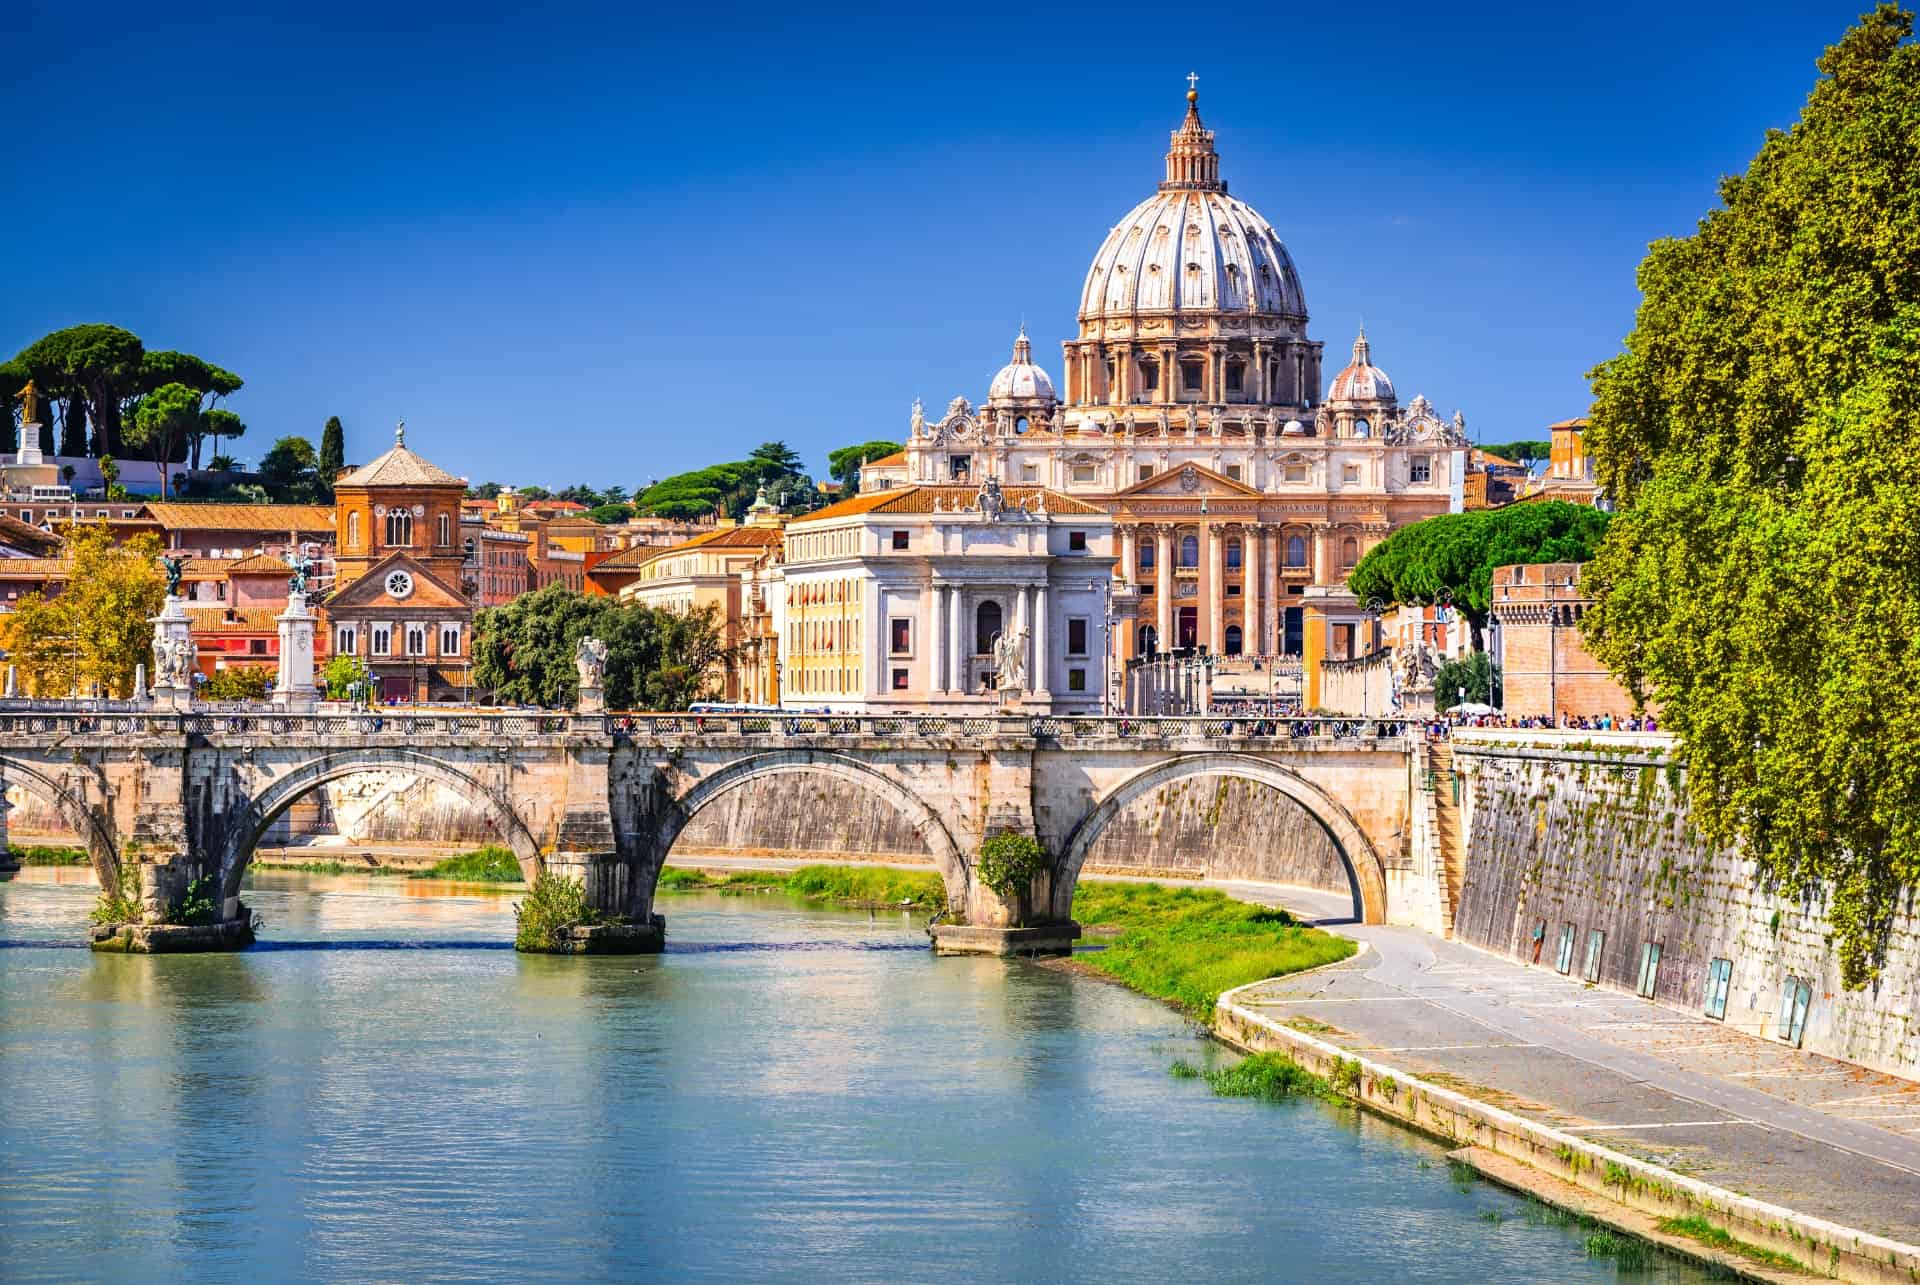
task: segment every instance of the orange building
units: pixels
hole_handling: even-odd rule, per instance
[[[1497,630],[1506,714],[1515,717],[1551,716],[1555,720],[1612,714],[1623,719],[1634,711],[1632,696],[1586,648],[1579,624],[1592,600],[1580,587],[1583,563],[1502,566],[1493,570],[1491,616]]]
[[[368,464],[341,476],[335,485],[339,545],[335,557],[335,586],[325,605],[334,653],[361,657],[374,679],[376,696],[387,701],[422,702],[463,698],[470,686],[472,588],[466,581],[467,556],[460,524],[465,483],[407,448],[403,425],[396,430],[394,448]]]

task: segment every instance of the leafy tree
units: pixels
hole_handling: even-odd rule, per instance
[[[175,460],[177,451],[183,450],[189,433],[201,422],[200,394],[182,384],[169,383],[140,398],[131,424],[123,427],[122,436],[128,445],[147,450],[161,470],[162,499],[169,495],[168,463]]]
[[[140,393],[147,394],[169,384],[178,384],[193,390],[202,401],[201,410],[206,412],[221,397],[230,395],[243,387],[243,382],[237,375],[191,354],[172,351],[146,352],[141,361]],[[187,433],[190,467],[199,468],[202,442],[211,429],[203,414]],[[235,416],[231,422],[239,424]]]
[[[126,488],[119,481],[120,472],[118,464],[111,455],[102,455],[97,462],[102,476],[106,499],[125,499],[128,495]]]
[[[587,510],[583,516],[599,524],[608,525],[626,521],[634,515],[634,509],[630,504],[618,503],[598,505]]]
[[[318,458],[312,443],[303,437],[281,437],[261,461],[259,472],[262,483],[277,501],[289,503],[313,503],[319,501]]]
[[[365,663],[355,656],[336,653],[322,668],[320,677],[324,684],[327,700],[348,700],[357,692],[363,696],[371,692],[370,673]]]
[[[606,699],[615,708],[681,709],[706,691],[727,655],[721,625],[712,609],[686,615],[629,604],[604,596],[590,596],[556,584],[479,613],[475,620],[474,681],[504,703],[566,707],[577,698],[576,646],[583,636],[596,636],[607,644]]]
[[[61,593],[50,600],[31,594],[3,622],[9,656],[36,695],[64,695],[76,689],[89,690],[96,683],[115,698],[131,695],[135,667],[147,659],[151,635],[150,619],[164,606],[164,579],[157,562],[161,547],[157,537],[147,533],[117,544],[103,523],[81,523],[68,530],[64,554],[71,560],[66,584]]]
[[[341,422],[337,416],[331,416],[324,425],[316,467],[318,487],[328,500],[332,499],[335,482],[345,465],[344,432]]]
[[[142,391],[144,347],[138,337],[121,328],[95,322],[53,332],[22,351],[15,360],[26,369],[43,393],[62,402],[62,422],[68,435],[85,428],[90,410],[94,418],[94,453],[110,453],[118,449],[122,402]]]
[[[16,361],[0,362],[0,452],[13,453],[19,451],[19,435],[17,399],[28,378],[26,368]]]
[[[1551,441],[1532,439],[1516,441],[1501,445],[1482,445],[1481,449],[1487,453],[1523,465],[1551,458]]]
[[[195,444],[194,467],[199,467],[199,446],[201,438],[214,440],[216,452],[209,461],[207,467],[216,471],[221,470],[220,459],[230,460],[226,468],[232,469],[231,457],[218,453],[217,443],[222,437],[231,440],[243,437],[246,431],[246,425],[236,413],[220,408],[206,410],[202,414]]]
[[[205,699],[219,701],[261,700],[269,696],[274,672],[263,665],[219,668],[199,691]]]
[[[1594,653],[1662,707],[1662,723],[1682,739],[1692,816],[1711,842],[1737,843],[1784,896],[1826,894],[1844,983],[1857,987],[1878,976],[1899,898],[1920,880],[1920,556],[1920,253],[1920,65],[1909,13],[1882,4],[1822,55],[1818,79],[1795,126],[1769,134],[1745,174],[1722,180],[1719,203],[1688,237],[1655,243],[1638,271],[1642,302],[1623,352],[1592,371],[1595,399],[1587,441],[1600,479],[1622,507],[1586,579],[1598,602],[1584,619]]]
[[[1591,556],[1608,524],[1607,513],[1559,500],[1510,505],[1499,509],[1439,515],[1396,530],[1363,556],[1350,574],[1347,587],[1363,601],[1376,598],[1386,605],[1450,602],[1469,623],[1474,650],[1482,650],[1484,629],[1490,611],[1492,570],[1502,565],[1585,561]]]
[[[849,490],[856,484],[860,468],[870,460],[882,458],[905,449],[902,443],[882,440],[875,440],[855,445],[843,447],[830,452],[828,456],[829,475]]]
[[[62,426],[60,435],[58,455],[72,458],[84,458],[88,453],[88,443],[86,437],[84,422],[75,416],[67,416]]]
[[[518,495],[522,501],[535,501],[553,498],[552,493],[542,487],[535,485],[531,485],[518,488]]]
[[[489,481],[476,486],[470,486],[466,493],[468,497],[489,500],[495,499],[503,488],[501,483]]]
[[[763,443],[752,452],[747,463],[757,472],[758,480],[769,481],[777,477],[796,474],[802,471],[802,458],[783,441],[776,440]]]
[[[1486,651],[1473,651],[1461,658],[1444,661],[1437,669],[1434,684],[1436,711],[1444,713],[1463,701],[1459,693],[1465,690],[1465,702],[1497,706],[1501,704],[1501,670]]]

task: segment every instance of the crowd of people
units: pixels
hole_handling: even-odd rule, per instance
[[[1455,727],[1644,732],[1651,733],[1660,731],[1657,718],[1651,714],[1622,717],[1611,713],[1596,715],[1561,715],[1557,720],[1546,715],[1513,716],[1502,713],[1464,713],[1452,711],[1431,722],[1429,729],[1430,739],[1446,738]]]

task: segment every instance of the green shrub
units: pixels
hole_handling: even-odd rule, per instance
[[[1030,835],[1012,831],[1004,831],[985,840],[980,847],[976,871],[981,882],[1002,898],[1011,899],[1027,890],[1033,880],[1047,869],[1046,854],[1038,841]]]
[[[103,886],[96,905],[89,915],[90,923],[105,925],[140,922],[142,915],[138,892],[138,865],[130,858],[123,858],[119,865],[117,884],[113,887]]]
[[[1274,1100],[1297,1096],[1336,1097],[1328,1083],[1302,1067],[1283,1053],[1263,1052],[1250,1055],[1227,1067],[1202,1073],[1216,1095]]]
[[[217,922],[219,908],[218,891],[213,877],[203,875],[190,881],[182,897],[170,906],[164,922],[175,925],[196,926]]]
[[[273,672],[264,666],[246,666],[217,669],[199,693],[207,700],[219,701],[262,700],[269,694]]]
[[[531,882],[526,898],[515,904],[516,928],[515,949],[530,952],[552,952],[565,950],[572,928],[606,922],[606,918],[587,903],[583,882],[543,871]]]
[[[81,848],[31,845],[23,848],[11,848],[10,854],[14,861],[26,866],[75,866],[89,864],[90,858],[87,852]]]
[[[414,872],[411,877],[477,882],[519,882],[523,875],[516,856],[510,849],[496,845],[488,845],[479,849],[443,860],[423,871]]]

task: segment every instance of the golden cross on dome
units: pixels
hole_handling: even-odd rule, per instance
[[[1189,87],[1190,91],[1197,91],[1197,82],[1198,78],[1197,73],[1190,72],[1187,78],[1189,82]]]

